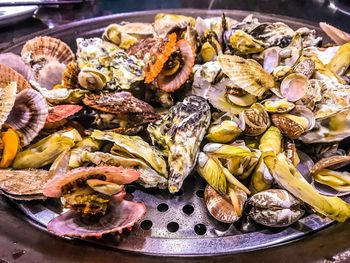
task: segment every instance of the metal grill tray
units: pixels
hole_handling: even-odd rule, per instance
[[[146,216],[135,227],[133,231],[120,241],[120,237],[108,236],[98,240],[86,240],[109,248],[145,254],[164,256],[168,255],[175,256],[204,256],[245,252],[274,246],[299,239],[329,226],[334,223],[329,219],[323,218],[315,214],[308,214],[292,226],[280,229],[266,228],[255,228],[249,232],[242,230],[242,222],[239,221],[232,225],[220,223],[211,217],[204,204],[203,193],[205,183],[197,174],[192,174],[186,180],[180,192],[174,195],[165,190],[147,189],[133,185],[127,186],[127,200],[144,201],[147,208]],[[100,36],[107,25],[124,21],[137,22],[149,22],[153,21],[155,14],[161,12],[168,12],[201,17],[219,16],[224,12],[228,16],[238,20],[242,20],[247,15],[252,13],[262,21],[278,21],[285,22],[293,28],[297,28],[306,26],[316,30],[318,34],[324,36],[318,27],[308,22],[285,17],[244,11],[230,10],[212,10],[177,9],[173,10],[159,10],[142,12],[126,13],[102,17],[76,22],[14,40],[3,52],[12,52],[19,53],[25,41],[37,35],[50,35],[61,39],[76,49],[75,37],[89,37]],[[37,227],[46,231],[46,225],[54,217],[63,212],[58,200],[50,200],[43,201],[22,201],[10,200],[23,211],[26,219]]]

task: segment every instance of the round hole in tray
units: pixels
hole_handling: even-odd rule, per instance
[[[185,214],[189,215],[193,213],[194,211],[194,207],[192,205],[188,204],[184,206],[183,209],[182,209]]]
[[[132,193],[136,191],[136,186],[132,185],[127,185],[125,188],[126,193]]]
[[[167,227],[168,231],[173,233],[177,231],[178,231],[179,228],[179,224],[176,222],[172,222],[168,223]]]
[[[142,221],[140,225],[143,230],[147,230],[151,229],[152,225],[153,225],[152,221],[148,220],[143,220],[145,221]]]
[[[157,206],[157,210],[160,212],[166,212],[169,208],[169,207],[166,203],[162,203]]]
[[[206,233],[207,229],[205,225],[203,224],[197,224],[196,226],[195,224],[194,230],[197,235],[204,235]]]
[[[204,190],[198,190],[196,193],[197,196],[201,198],[205,197],[204,196]]]

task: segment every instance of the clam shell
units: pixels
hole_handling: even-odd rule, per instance
[[[38,92],[32,89],[26,89],[18,93],[13,107],[6,122],[14,128],[22,133],[23,137],[24,146],[29,144],[38,134],[43,127],[48,114],[48,110],[45,98]]]
[[[263,51],[263,67],[267,72],[271,74],[275,68],[279,65],[280,59],[279,53],[281,50],[281,48],[277,47],[272,47]]]
[[[340,168],[342,166],[346,165],[350,163],[350,156],[347,156],[337,155],[335,156],[329,156],[331,157],[324,158],[319,161],[310,169],[310,173],[315,173],[320,170],[322,169],[329,168],[332,170],[336,168]]]
[[[293,73],[295,74],[291,74],[284,78],[282,82],[281,81],[280,89],[282,96],[288,99],[289,101],[294,102],[304,97],[307,92],[309,88],[309,83],[307,78],[305,75],[297,73]]]
[[[308,58],[307,58],[303,60],[294,67],[294,72],[297,73],[305,75],[308,78],[310,78],[313,74],[315,70],[315,63],[312,59]]]
[[[347,33],[331,25],[324,22],[320,22],[319,24],[321,29],[338,45],[342,45],[350,41],[350,35]]]
[[[46,61],[55,60],[61,63],[66,64],[74,60],[74,54],[68,45],[59,39],[47,36],[40,36],[32,39],[26,42],[23,47],[21,53],[22,58],[26,58],[29,54],[32,60],[37,61],[41,59],[45,59]]]
[[[223,197],[219,194],[208,184],[205,189],[204,196],[204,200],[207,208],[210,214],[217,220],[224,223],[232,223],[238,220],[240,217],[236,212],[228,196]],[[247,199],[247,195],[244,191],[237,187],[235,187],[234,190],[237,195],[238,201],[240,205],[241,211],[242,211],[244,204]]]
[[[6,65],[7,66],[11,68],[23,76],[27,81],[34,79],[34,76],[31,68],[27,65],[25,63],[21,57],[20,56],[13,53],[4,53],[0,54],[0,64]]]
[[[244,110],[242,114],[244,118],[245,122],[245,131],[246,135],[251,136],[256,136],[261,134],[267,130],[267,129],[271,124],[270,118],[267,112],[264,107],[260,104],[256,103],[252,105],[250,109],[248,109]]]
[[[54,60],[49,62],[43,66],[43,67],[38,74],[38,82],[40,86],[49,90],[50,90],[56,85],[61,83],[66,66],[62,63],[57,62],[59,61]]]
[[[107,80],[107,77],[101,72],[93,68],[86,67],[81,70],[78,75],[78,82],[80,86],[86,89],[94,91],[99,91],[103,89],[106,84]]]
[[[22,91],[22,90],[30,87],[30,85],[23,76],[11,68],[5,65],[1,64],[0,65],[0,87],[2,87],[7,86],[10,82],[15,81],[17,84],[17,89],[18,91]]]

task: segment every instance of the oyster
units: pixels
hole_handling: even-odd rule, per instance
[[[25,170],[20,170],[0,169],[0,189],[6,193],[10,195],[16,199],[42,199],[43,193],[43,186],[50,178],[48,171],[44,170],[31,169]]]
[[[291,139],[296,139],[300,137],[304,133],[311,130],[315,125],[316,120],[314,114],[307,108],[305,106],[297,105],[294,110],[289,113],[285,114],[273,114],[271,117],[273,124],[279,128],[284,135]]]
[[[203,98],[196,96],[188,96],[183,101],[178,103],[170,109],[168,113],[159,120],[153,123],[148,126],[148,131],[154,144],[161,146],[164,153],[168,156],[168,160],[170,171],[168,188],[171,193],[177,192],[181,187],[183,182],[195,165],[199,151],[199,146],[203,138],[210,123],[210,108],[207,102]]]
[[[100,152],[93,152],[83,151],[81,154],[81,158],[83,162],[90,162],[98,166],[104,165],[121,166],[134,169],[140,172],[140,176],[136,182],[143,186],[147,188],[152,187],[157,187],[163,189],[167,187],[167,179],[163,176],[159,174],[142,160],[133,157],[129,157],[119,156],[112,154]]]
[[[294,109],[295,105],[287,100],[288,99],[270,99],[272,98],[268,99],[264,102],[264,107],[267,112],[272,113],[286,113]]]
[[[59,105],[57,106],[52,107],[54,108],[49,108],[48,113],[44,127],[45,128],[56,128],[61,126],[67,123],[67,118],[75,114],[80,111],[82,107],[78,105]]]
[[[10,82],[10,83],[4,86],[0,87],[0,100],[1,104],[0,113],[0,126],[2,126],[7,119],[15,103],[16,97],[17,86],[16,82]]]
[[[130,35],[122,30],[121,26],[120,26],[116,24],[110,24],[105,30],[102,36],[102,40],[108,41],[114,44],[123,49],[127,49],[131,47],[133,45],[138,42],[138,39],[133,36]]]
[[[154,24],[154,28],[155,32],[158,36],[164,36],[167,32],[168,34],[169,30],[175,27],[181,27],[179,28],[187,27],[187,25],[194,26],[196,22],[194,18],[187,16],[173,14],[159,13],[155,16]]]
[[[265,132],[271,124],[270,118],[267,112],[264,107],[260,104],[258,103],[254,103],[250,108],[243,111],[242,114],[245,121],[246,128],[245,129],[245,134],[249,136],[256,136],[261,134]]]
[[[51,220],[48,224],[48,230],[53,233],[60,236],[64,236],[85,238],[92,237],[101,238],[104,234],[115,233],[121,234],[125,228],[126,229],[130,230],[134,224],[142,218],[146,212],[145,204],[130,201],[122,200],[123,194],[112,198],[108,205],[108,208],[104,216],[90,220],[90,221],[86,218],[82,218],[80,214],[73,211],[69,211]]]
[[[70,150],[70,155],[68,163],[69,168],[76,168],[80,167],[84,165],[85,160],[82,156],[83,152],[93,152],[97,151],[101,148],[102,144],[101,142],[94,139],[90,137],[85,137],[87,138],[84,138],[76,144],[74,148]]]
[[[24,79],[28,81],[34,79],[34,76],[31,68],[27,65],[25,63],[21,57],[13,53],[4,53],[0,54],[0,64],[6,65],[6,66],[11,68],[24,77]]]
[[[113,44],[106,42],[99,38],[89,38],[91,39],[76,38],[78,48],[77,55],[77,62],[80,69],[88,67],[100,71],[107,79],[105,88],[110,90],[121,89],[129,89],[132,84],[144,79],[144,64],[142,60],[136,58],[135,56],[129,55]]]
[[[280,91],[283,97],[288,99],[289,101],[294,102],[304,97],[307,92],[309,87],[309,83],[307,77],[305,77],[305,75],[297,73],[293,73],[285,77],[282,81],[280,87]]]
[[[243,209],[244,204],[247,199],[247,194],[242,190],[238,187],[234,186],[230,189],[231,195],[235,195],[236,202],[233,203],[229,195],[221,195],[213,188],[209,185],[207,185],[204,192],[204,200],[207,208],[210,214],[217,220],[224,223],[232,223],[236,221],[241,217]]]
[[[23,47],[21,52],[21,56],[26,64],[30,65],[34,72],[36,78],[38,79],[39,73],[46,64],[53,61],[56,61],[60,63],[67,64],[74,60],[74,55],[72,51],[69,46],[60,40],[52,37],[46,36],[39,36],[27,41]]]
[[[46,102],[43,96],[38,92],[32,89],[26,89],[18,93],[16,97],[15,103],[6,121],[6,123],[21,133],[23,137],[23,145],[25,146],[29,144],[38,134],[43,127],[48,114],[48,110]]]
[[[235,85],[251,94],[258,96],[262,96],[265,92],[274,87],[275,84],[272,76],[262,68],[260,64],[253,60],[249,59],[245,59],[238,56],[220,55],[218,57],[218,61],[223,71],[230,79]]]
[[[224,114],[213,121],[208,129],[206,137],[209,141],[219,143],[227,143],[234,140],[235,139],[245,130],[245,124],[244,120],[240,114],[239,118],[232,116],[228,114]]]
[[[105,75],[98,70],[97,70],[93,68],[86,67],[81,70],[80,71],[78,75],[78,82],[80,86],[86,89],[93,91],[99,91],[101,90],[105,87],[107,79]]]
[[[91,137],[98,140],[104,140],[109,141],[115,143],[111,150],[112,154],[120,153],[124,153],[124,155],[131,156],[139,158],[143,160],[161,175],[167,178],[168,174],[166,167],[166,163],[160,151],[155,148],[151,146],[140,137],[138,136],[128,136],[106,131],[105,132],[96,130],[95,129],[91,136]]]
[[[57,132],[49,136],[30,146],[23,151],[18,153],[12,165],[13,168],[16,169],[39,168],[49,164],[53,163],[58,156],[64,151],[73,147],[76,141],[82,140],[79,134],[76,130],[73,130],[68,132]]]
[[[300,219],[303,215],[305,211],[301,207],[301,202],[285,190],[281,189],[270,189],[258,193],[254,195],[248,200],[248,204],[252,205],[252,208],[249,212],[249,216],[255,221],[266,226],[273,227],[285,227],[290,225],[294,223]]]
[[[231,47],[240,54],[245,54],[243,55],[258,53],[264,50],[265,45],[264,43],[260,41],[255,39],[250,35],[241,30],[237,30],[232,33],[229,38],[230,44]]]

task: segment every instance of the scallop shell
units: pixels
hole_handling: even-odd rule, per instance
[[[68,104],[70,105],[62,105],[54,106],[52,110],[49,110],[49,111],[45,124],[44,128],[55,128],[59,127],[63,125],[68,121],[65,119],[73,115],[78,112],[82,109],[82,106],[76,105],[72,105]]]
[[[57,62],[59,61],[54,60],[49,62],[43,66],[43,67],[38,74],[38,82],[40,86],[49,90],[53,89],[55,85],[61,84],[61,83],[66,66],[62,63]]]
[[[43,127],[48,114],[48,110],[45,98],[38,92],[32,89],[26,89],[17,94],[16,100],[13,108],[12,109],[6,122],[14,128],[22,133],[23,137],[24,146],[28,145],[38,134]]]
[[[266,71],[262,67],[259,63],[254,60],[250,59],[245,59],[238,56],[224,55],[218,56],[218,61],[224,73],[232,80],[233,84],[253,95],[258,96],[262,96],[265,92],[274,87],[275,83],[273,77]]]
[[[16,93],[17,87],[16,82],[9,82],[11,83],[4,87],[0,87],[0,106],[1,104],[0,111],[0,127],[5,122],[8,117],[9,114],[12,109],[16,99]]]
[[[78,81],[78,77],[80,70],[77,63],[73,61],[69,63],[68,63],[63,74],[62,80],[62,84],[64,87],[72,89],[80,87]]]
[[[224,223],[232,223],[238,220],[240,217],[236,212],[228,196],[223,197],[218,193],[208,184],[205,189],[204,196],[204,200],[207,208],[210,214],[217,220]],[[234,190],[237,195],[238,201],[242,212],[244,204],[247,199],[247,195],[244,191],[237,187],[235,187]]]
[[[30,87],[30,85],[23,76],[11,68],[5,65],[1,64],[0,65],[0,87],[7,86],[11,82],[13,81],[17,83],[17,89],[18,91],[22,91],[22,90]]]
[[[23,76],[27,81],[34,79],[34,76],[31,68],[27,65],[25,63],[21,57],[13,53],[3,53],[1,54],[0,55],[0,64],[1,64],[5,65],[11,68]]]

